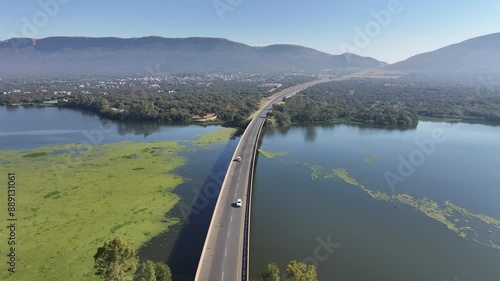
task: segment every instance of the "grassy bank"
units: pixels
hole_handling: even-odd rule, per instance
[[[76,145],[48,146],[30,150],[0,151],[1,174],[5,175],[10,172],[16,173],[17,231],[16,242],[17,265],[15,274],[9,274],[4,263],[0,274],[0,280],[96,280],[93,276],[93,255],[98,247],[106,240],[119,235],[137,248],[143,243],[179,221],[174,218],[165,218],[165,213],[172,209],[180,198],[171,191],[184,180],[173,173],[175,169],[185,164],[185,159],[178,154],[184,147],[175,142],[139,143],[123,143],[95,146]],[[0,240],[7,241],[7,232],[2,230]],[[7,212],[1,213],[5,222]],[[5,250],[7,246],[5,242],[1,249]]]

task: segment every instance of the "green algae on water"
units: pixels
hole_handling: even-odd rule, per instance
[[[237,130],[234,128],[229,128],[223,127],[216,130],[218,131],[212,132],[208,132],[197,136],[198,139],[190,142],[193,145],[201,148],[205,148],[209,147],[214,144],[227,142],[236,132]]]
[[[470,240],[482,245],[500,250],[500,238],[493,235],[494,231],[490,229],[500,230],[500,221],[496,219],[483,214],[476,214],[467,209],[458,206],[449,201],[440,203],[428,198],[417,199],[407,194],[390,194],[379,191],[374,191],[359,183],[355,178],[351,177],[346,169],[332,169],[331,171],[318,165],[305,164],[311,169],[311,179],[338,179],[350,185],[357,186],[372,198],[377,200],[389,202],[395,204],[400,204],[409,206],[444,225],[462,238]]]
[[[94,263],[93,256],[98,248],[105,241],[119,235],[136,248],[173,225],[179,223],[179,219],[165,216],[177,203],[181,199],[171,191],[183,182],[183,178],[175,174],[175,170],[187,162],[179,153],[185,148],[174,141],[169,142],[143,143],[127,142],[94,146],[78,144],[42,147],[30,150],[20,150],[0,151],[0,159],[8,163],[9,167],[4,166],[0,167],[0,174],[16,173],[16,198],[18,205],[16,216],[22,227],[16,239],[16,244],[20,246],[18,269],[14,275],[6,271],[0,273],[0,280],[96,280],[91,273]],[[0,231],[0,241],[7,241],[8,232]],[[59,152],[50,154],[50,150]]]
[[[364,161],[365,163],[369,164],[373,162],[373,161],[377,159],[377,158],[373,156],[369,156],[365,158]]]
[[[266,158],[271,159],[280,156],[284,156],[288,154],[288,152],[279,152],[275,153],[267,151],[260,149],[258,149],[258,152]]]

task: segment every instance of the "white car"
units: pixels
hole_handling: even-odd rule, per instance
[[[241,207],[242,205],[242,200],[240,199],[238,199],[236,203],[236,207]]]
[[[236,161],[241,162],[241,157],[239,155],[236,159]]]

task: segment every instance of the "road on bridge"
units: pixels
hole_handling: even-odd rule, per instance
[[[284,90],[269,102],[265,106],[248,125],[237,146],[232,162],[229,166],[218,198],[196,274],[195,281],[234,281],[239,280],[248,281],[248,238],[249,233],[251,184],[253,173],[254,158],[257,148],[259,134],[268,112],[274,104],[281,101],[285,97],[289,97],[309,87],[328,80],[319,80],[294,87]],[[236,199],[242,199],[243,203],[242,207],[236,207]],[[241,157],[241,162],[235,161],[237,156]]]

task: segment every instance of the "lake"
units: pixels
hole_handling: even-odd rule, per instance
[[[91,112],[54,108],[8,107],[0,106],[0,150],[30,149],[48,145],[62,145],[72,143],[84,143],[96,145],[126,141],[141,142],[149,142],[170,140],[179,141],[190,148],[180,153],[187,159],[187,164],[175,172],[186,180],[173,191],[180,196],[181,202],[167,215],[179,218],[181,222],[160,235],[155,237],[141,248],[138,253],[141,258],[168,263],[175,275],[180,276],[194,276],[205,239],[206,234],[217,198],[213,196],[197,196],[203,194],[206,187],[219,183],[224,176],[239,139],[239,135],[221,144],[214,144],[206,148],[202,148],[190,145],[187,141],[196,140],[198,135],[219,130],[222,126],[178,125],[163,125],[155,123],[126,122],[114,121],[102,118]],[[189,212],[193,203],[200,207],[194,212]],[[17,172],[22,175],[22,170]]]
[[[259,155],[253,194],[250,259],[251,276],[257,279],[268,263],[276,262],[282,271],[290,260],[304,261],[318,266],[319,280],[416,280],[499,280],[500,276],[500,179],[500,128],[476,124],[458,124],[431,122],[420,122],[415,130],[392,130],[345,125],[298,125],[285,129],[266,129],[260,146],[264,151],[283,152],[283,156],[269,159]]]
[[[500,276],[500,228],[496,223],[500,217],[500,177],[498,160],[500,156],[500,128],[476,124],[458,124],[431,122],[421,122],[415,130],[392,130],[345,125],[296,125],[286,129],[265,129],[261,143],[261,149],[271,152],[285,152],[274,158],[258,157],[253,198],[250,258],[251,277],[258,278],[268,262],[276,262],[282,270],[291,259],[317,264],[320,280],[497,280]],[[0,150],[29,149],[46,145],[60,145],[70,143],[111,143],[124,141],[145,142],[164,140],[195,140],[197,135],[218,130],[221,126],[175,125],[111,121],[88,112],[53,108],[0,107]],[[193,277],[216,198],[200,198],[196,195],[207,186],[218,182],[226,170],[239,138],[235,137],[227,143],[185,151],[183,155],[189,161],[177,173],[188,179],[174,191],[181,196],[180,206],[190,206],[195,202],[204,207],[198,212],[189,213],[189,209],[175,208],[170,215],[181,218],[182,222],[168,232],[154,238],[138,252],[142,258],[168,262],[175,274]]]

